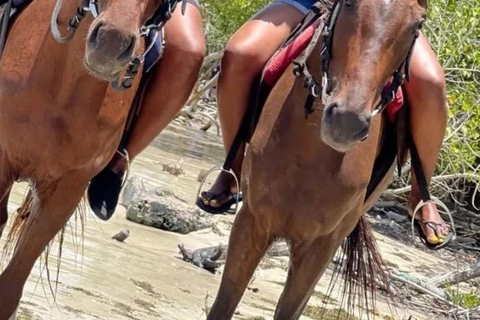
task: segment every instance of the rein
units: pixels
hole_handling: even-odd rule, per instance
[[[144,52],[134,57],[130,62],[123,77],[111,82],[112,87],[117,90],[123,90],[131,87],[134,79],[145,60],[146,56],[153,47],[160,33],[167,21],[171,19],[173,13],[178,3],[182,1],[182,14],[186,13],[185,12],[187,0],[165,0],[157,9],[151,18],[147,21],[145,25],[140,28],[140,36],[146,38],[152,34],[152,40],[148,43]],[[64,0],[57,0],[50,23],[52,34],[56,41],[60,43],[67,43],[73,38],[78,27],[84,18],[91,12],[93,18],[97,18],[99,14],[98,4],[98,0],[83,0],[81,4],[77,9],[76,13],[69,22],[67,28],[68,32],[66,35],[62,35],[58,27],[58,17]]]
[[[305,109],[307,115],[313,112],[313,104],[316,98],[321,94],[323,103],[325,104],[330,93],[328,72],[330,63],[333,58],[332,49],[334,33],[337,20],[345,1],[346,0],[336,0],[332,7],[326,25],[323,21],[317,29],[310,43],[302,56],[294,62],[295,66],[294,73],[297,77],[302,75],[304,80],[304,85],[309,91],[305,104]],[[393,81],[387,90],[382,91],[380,102],[375,107],[372,113],[372,117],[383,112],[387,105],[393,101],[397,91],[403,83],[405,78],[409,81],[410,77],[409,70],[411,57],[419,32],[417,32],[406,57],[392,75]],[[320,85],[308,70],[306,62],[311,53],[319,40],[320,36],[324,37],[323,47],[321,51],[322,71],[322,82]],[[329,7],[329,4],[323,3],[326,1],[318,1],[314,5],[309,13],[300,24],[305,24],[306,19],[314,21],[322,16],[322,7]],[[311,23],[302,28],[302,32],[307,26],[312,24]],[[318,32],[319,28],[323,32]]]

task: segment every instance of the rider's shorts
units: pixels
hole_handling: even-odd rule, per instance
[[[313,4],[317,2],[316,0],[276,0],[273,2],[280,3],[284,3],[292,6],[300,11],[304,14],[306,14],[310,9],[313,5]]]
[[[196,7],[200,10],[200,7],[199,0],[187,0],[188,3],[190,3]],[[181,4],[180,5],[181,7]]]

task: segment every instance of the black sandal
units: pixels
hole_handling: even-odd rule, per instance
[[[415,226],[417,230],[419,238],[425,247],[431,250],[438,250],[447,246],[452,240],[454,235],[452,230],[452,226],[448,223],[445,222],[439,223],[428,221],[422,221],[415,218]],[[448,226],[449,228],[449,233],[445,237],[444,241],[441,243],[433,244],[428,241],[422,228],[424,225],[432,229],[437,237],[438,239],[438,235],[437,231],[439,227]]]
[[[230,210],[232,206],[237,203],[237,194],[229,192],[230,191],[225,191],[219,194],[215,194],[212,192],[208,191],[206,192],[202,192],[202,195],[197,199],[196,204],[198,207],[207,212],[213,214],[224,214]],[[209,201],[216,200],[219,196],[224,194],[227,195],[227,199],[222,205],[218,207],[214,207],[210,205],[205,205],[204,200]],[[243,201],[243,197],[240,192],[238,195],[238,202]]]

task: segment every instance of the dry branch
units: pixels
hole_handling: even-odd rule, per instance
[[[430,279],[429,282],[432,285],[440,287],[443,287],[447,285],[454,284],[467,281],[475,278],[480,277],[480,262],[473,264],[464,269],[460,271],[452,271],[447,273],[443,275],[436,276]]]

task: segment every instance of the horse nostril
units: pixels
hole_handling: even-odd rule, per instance
[[[136,38],[135,36],[131,36],[130,39],[130,41],[126,49],[118,56],[118,60],[123,61],[131,60],[132,57],[135,49],[136,42]]]
[[[357,133],[356,131],[353,135],[353,139],[356,140],[364,141],[368,136],[370,127],[370,123],[371,117],[369,116],[364,116],[366,117],[361,117],[357,118],[356,123],[357,123],[354,127],[358,128]]]
[[[337,107],[338,109],[338,105],[337,103],[333,103],[326,107],[326,108],[324,112],[324,118],[326,123],[330,125],[332,125],[333,124],[334,112]]]
[[[98,47],[99,39],[98,40],[101,27],[104,25],[100,22],[99,22],[92,31],[88,40],[88,43],[95,48]]]

